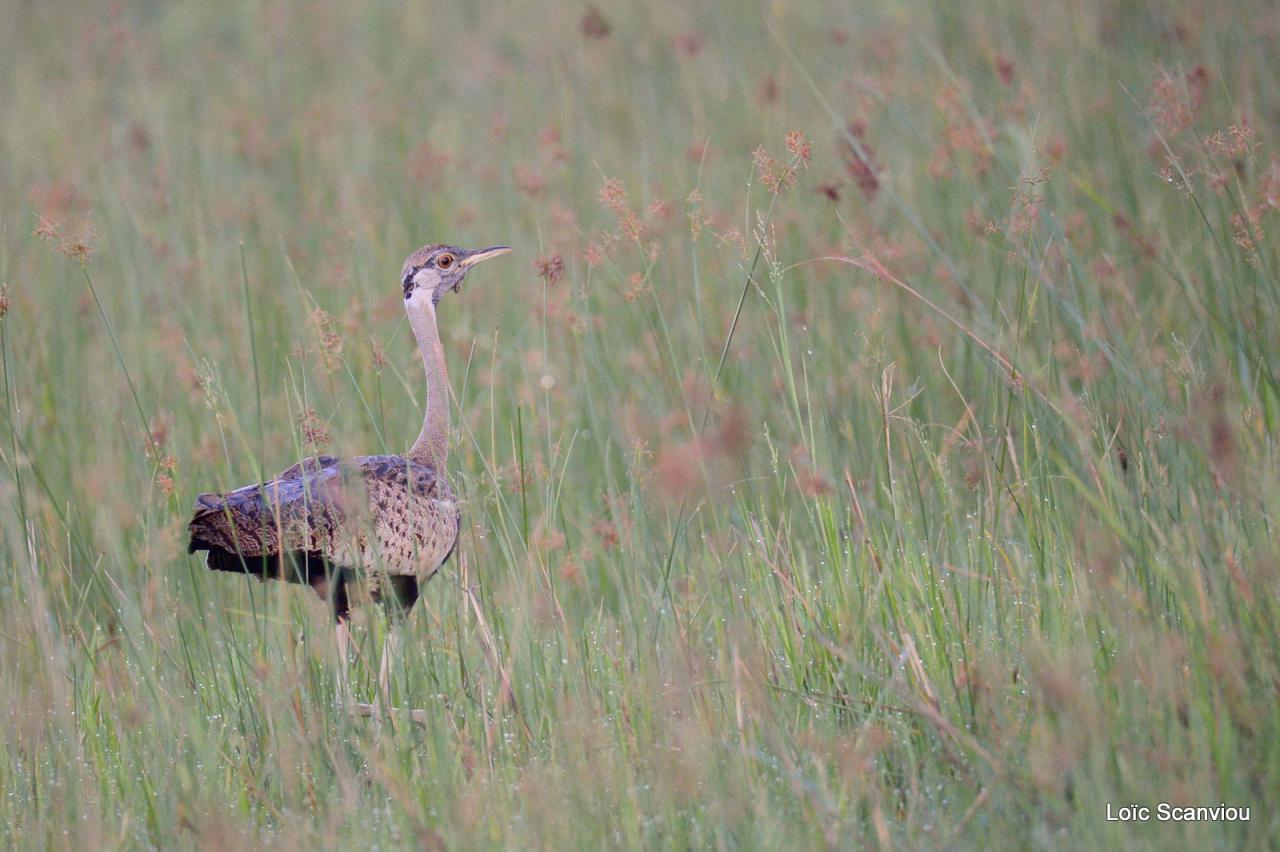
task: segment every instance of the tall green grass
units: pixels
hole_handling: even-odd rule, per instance
[[[411,8],[388,4],[116,4],[98,15],[71,3],[9,4],[0,38],[0,262],[4,404],[0,427],[0,839],[13,846],[847,847],[1272,847],[1279,841],[1280,744],[1276,425],[1280,410],[1280,313],[1277,16],[1268,3],[928,4],[635,5]],[[322,603],[304,591],[211,574],[184,552],[187,513],[195,493],[244,484],[315,452],[402,452],[416,434],[424,395],[395,275],[409,250],[433,242],[516,245],[515,256],[480,269],[440,309],[457,408],[450,476],[466,504],[460,550],[411,618],[393,688],[397,705],[427,710],[427,724],[372,724],[336,709],[332,629]],[[1106,806],[1160,803],[1251,807],[1248,823],[1113,823]],[[357,621],[356,691],[371,699],[384,624],[374,612]]]

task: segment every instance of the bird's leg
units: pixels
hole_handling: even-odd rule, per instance
[[[339,699],[344,707],[349,710],[355,707],[354,697],[352,693],[349,672],[349,654],[351,638],[349,620],[345,618],[339,618],[336,625],[336,639],[339,662],[337,675]]]
[[[388,625],[388,630],[383,646],[380,663],[378,690],[378,704],[385,706],[389,712],[392,707],[390,691],[391,669],[398,650],[400,635],[400,624],[396,620]]]

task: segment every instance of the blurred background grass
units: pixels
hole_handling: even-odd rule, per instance
[[[1276,421],[1280,413],[1277,260],[1280,13],[1273,3],[1023,3],[521,4],[513,8],[365,3],[81,4],[8,2],[0,38],[0,303],[5,397],[0,434],[1,837],[11,846],[718,846],[1275,846],[1280,820],[1269,807],[1280,787]],[[428,725],[374,727],[335,710],[331,624],[309,593],[209,574],[182,551],[192,496],[267,476],[310,452],[402,452],[416,434],[424,396],[396,276],[408,251],[430,242],[516,245],[515,256],[481,270],[441,309],[457,409],[451,474],[466,503],[460,552],[410,620],[396,703],[428,710]],[[1251,805],[1250,823],[1121,825],[1104,821],[1107,802]],[[359,621],[361,653],[375,655],[382,622]]]

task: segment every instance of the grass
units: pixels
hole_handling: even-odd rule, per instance
[[[11,847],[249,846],[648,847],[1273,847],[1280,842],[1280,707],[1277,421],[1280,417],[1279,88],[1273,56],[1280,20],[1268,3],[935,4],[906,0],[867,4],[773,3],[765,9],[560,3],[502,10],[326,3],[305,15],[276,6],[121,3],[90,17],[72,3],[12,4],[0,40],[0,265],[4,396],[0,430],[0,838]],[[409,250],[439,240],[470,246],[511,243],[518,253],[479,270],[441,308],[456,403],[451,476],[466,505],[459,554],[417,606],[393,687],[398,703],[427,710],[427,723],[375,726],[335,710],[331,623],[309,593],[209,573],[183,549],[193,495],[246,483],[313,452],[403,451],[417,433],[424,396],[396,276]],[[1106,806],[1161,803],[1251,807],[1250,822],[1108,823]],[[386,625],[373,613],[356,623],[359,651],[371,663]],[[377,663],[354,668],[358,693],[371,698]]]

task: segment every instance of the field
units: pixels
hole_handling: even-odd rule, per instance
[[[82,4],[8,2],[0,35],[0,562],[0,844],[20,848],[603,848],[1273,848],[1280,844],[1280,457],[1280,64],[1280,7],[1268,2],[883,2],[435,4],[348,3]],[[410,618],[392,686],[396,705],[426,710],[426,724],[354,718],[338,706],[332,621],[310,591],[209,572],[185,547],[194,495],[259,480],[312,453],[404,452],[420,427],[425,393],[398,281],[403,257],[429,242],[516,248],[475,271],[439,308],[454,397],[450,476],[465,505],[460,549]],[[1107,808],[1163,803],[1250,808],[1249,821],[1108,822]],[[356,620],[358,697],[372,700],[385,616],[369,609]]]

